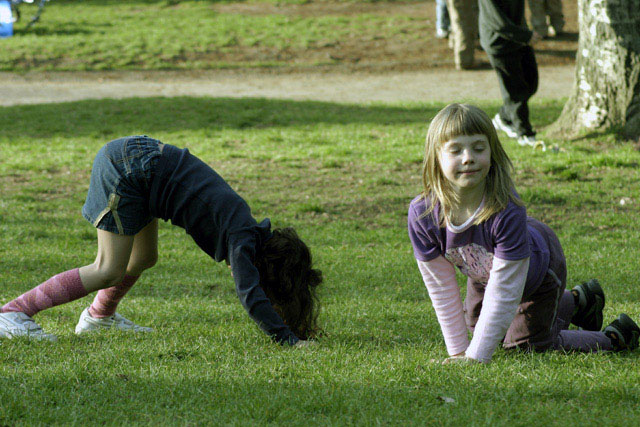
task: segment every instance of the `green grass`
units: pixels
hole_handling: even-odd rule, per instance
[[[362,13],[309,16],[303,14],[261,13],[260,8],[272,3],[283,5],[301,3],[297,0],[250,2],[259,3],[254,14],[230,10],[221,13],[214,9],[220,2],[215,1],[89,0],[56,0],[48,4],[40,22],[29,31],[25,31],[26,18],[15,26],[17,36],[0,41],[0,71],[68,70],[195,69],[289,66],[290,59],[303,55],[298,66],[307,67],[337,63],[324,49],[353,39],[364,40],[392,39],[396,43],[416,42],[426,32],[424,19],[405,15],[392,15]],[[308,56],[302,52],[318,49],[318,54]],[[26,5],[23,9],[25,18],[31,13]]]
[[[140,336],[112,333],[77,338],[72,331],[81,310],[89,303],[90,297],[40,313],[36,318],[46,330],[60,336],[57,344],[0,340],[0,425],[65,424],[292,424],[583,425],[635,425],[640,416],[640,373],[637,353],[598,355],[548,353],[530,355],[498,351],[489,366],[443,366],[431,361],[447,356],[438,325],[413,258],[406,230],[407,205],[420,188],[420,165],[426,124],[443,104],[341,104],[254,99],[156,98],[0,108],[0,303],[4,303],[56,273],[92,262],[96,249],[95,230],[80,216],[94,154],[108,139],[141,132],[190,150],[218,170],[249,203],[257,219],[270,216],[275,226],[294,226],[312,248],[316,265],[324,272],[321,322],[327,333],[313,349],[288,349],[272,344],[249,319],[238,302],[226,267],[209,260],[180,229],[161,223],[159,265],[144,275],[120,306],[121,313],[141,324],[155,327],[156,333]],[[503,141],[517,168],[515,179],[531,215],[555,228],[567,254],[570,286],[595,276],[600,279],[607,293],[606,322],[622,311],[640,319],[640,290],[637,271],[640,235],[636,222],[640,212],[640,154],[629,144],[616,142],[610,134],[568,143],[556,140],[566,151],[541,153],[518,147],[512,139]],[[563,101],[532,102],[534,126],[544,126],[558,117]],[[480,105],[494,115],[499,104],[491,102]],[[634,202],[621,207],[620,198],[629,196]]]

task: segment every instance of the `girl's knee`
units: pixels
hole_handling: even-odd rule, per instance
[[[94,262],[94,263],[80,268],[80,278],[85,289],[89,292],[93,292],[102,289],[118,285],[122,282],[126,272],[126,268],[106,263]]]
[[[158,260],[158,253],[147,254],[144,258],[134,260],[129,266],[127,270],[129,274],[140,275],[142,272],[155,266]]]
[[[96,266],[96,270],[95,272],[98,279],[102,282],[103,288],[115,286],[121,283],[125,275],[126,270],[119,267],[106,265],[102,265],[100,266]]]
[[[148,269],[153,267],[157,264],[158,260],[158,256],[157,252],[149,256],[145,265],[145,269]]]

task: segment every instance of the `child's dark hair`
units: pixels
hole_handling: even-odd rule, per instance
[[[315,337],[320,331],[317,322],[319,303],[316,296],[316,288],[322,281],[322,271],[312,268],[312,259],[310,251],[306,244],[300,239],[293,228],[273,229],[273,236],[266,241],[256,260],[256,265],[260,274],[260,284],[277,312],[297,337],[304,340]]]

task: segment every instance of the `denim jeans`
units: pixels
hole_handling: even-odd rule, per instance
[[[154,219],[149,210],[149,191],[158,159],[161,155],[160,142],[145,136],[133,136],[118,139],[107,143],[97,154],[93,164],[90,185],[86,201],[82,209],[83,216],[97,228],[121,235],[135,235]]]

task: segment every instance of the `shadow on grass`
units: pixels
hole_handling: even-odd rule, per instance
[[[398,422],[401,418],[408,422],[419,407],[428,415],[430,409],[442,405],[433,390],[411,389],[401,384],[371,385],[354,384],[337,379],[326,384],[308,384],[308,378],[301,384],[293,384],[289,381],[282,381],[278,372],[271,381],[248,378],[244,381],[228,379],[222,374],[219,379],[189,379],[180,374],[177,379],[150,380],[138,374],[126,372],[100,375],[100,381],[86,376],[70,381],[39,380],[30,375],[25,381],[33,392],[34,409],[15,397],[1,393],[6,399],[0,422],[7,425],[55,422],[65,424],[90,417],[95,423],[138,424],[175,424],[176,419],[182,424],[212,424],[217,425],[236,424],[239,419],[242,425],[292,424],[292,420],[332,420],[340,424],[348,420],[377,419]],[[62,408],[55,419],[43,408],[52,406]],[[188,355],[181,361],[172,361],[170,365],[187,364],[193,359]]]
[[[16,29],[15,35],[24,35],[33,34],[37,36],[66,36],[83,35],[88,36],[100,31],[106,31],[110,28],[114,27],[114,24],[92,24],[91,29],[88,29],[80,25],[76,25],[67,23],[64,27],[60,27],[60,26],[53,28],[38,26],[29,29],[23,28]]]
[[[561,33],[555,37],[555,40],[563,41],[567,41],[578,42],[579,38],[579,33],[575,32],[563,32]]]
[[[409,378],[390,378],[373,374],[358,378],[340,370],[324,377],[318,374],[305,378],[292,377],[305,371],[286,367],[270,369],[271,378],[258,374],[241,379],[216,365],[211,366],[201,364],[197,350],[171,354],[154,362],[154,378],[138,370],[129,370],[129,362],[120,362],[118,368],[98,372],[90,366],[88,374],[76,368],[65,376],[43,377],[29,373],[18,380],[11,378],[7,383],[30,389],[30,403],[21,398],[21,393],[0,393],[5,404],[0,421],[7,424],[73,423],[83,419],[92,419],[94,423],[123,424],[175,424],[176,419],[182,424],[234,424],[240,419],[245,424],[299,424],[303,419],[342,424],[413,423],[419,415],[421,425],[441,424],[445,416],[454,425],[468,424],[470,420],[492,417],[522,425],[536,419],[544,424],[550,423],[562,412],[564,416],[579,417],[582,411],[575,408],[582,401],[595,406],[590,416],[592,420],[613,420],[600,402],[614,401],[618,412],[622,409],[632,416],[637,402],[634,391],[601,382],[584,391],[563,383],[550,386],[535,384],[525,387],[501,383],[497,386],[480,373],[473,375],[473,386],[457,372],[461,369],[442,369],[440,376],[429,369],[428,373],[415,373]],[[201,370],[198,376],[188,366],[195,363]],[[545,402],[526,410],[528,401]],[[451,404],[443,404],[443,396],[452,397]],[[438,377],[447,376],[446,383]]]
[[[364,106],[324,102],[244,98],[200,98],[186,97],[158,98],[135,98],[120,100],[93,100],[54,104],[17,106],[0,108],[0,128],[5,139],[91,136],[110,137],[139,133],[151,134],[170,131],[191,130],[242,129],[332,124],[369,123],[381,125],[407,123],[427,123],[444,104],[425,107],[399,107],[379,105]]]
[[[537,55],[544,56],[548,56],[560,58],[564,58],[572,60],[575,59],[576,51],[572,49],[548,49],[536,52]]]

